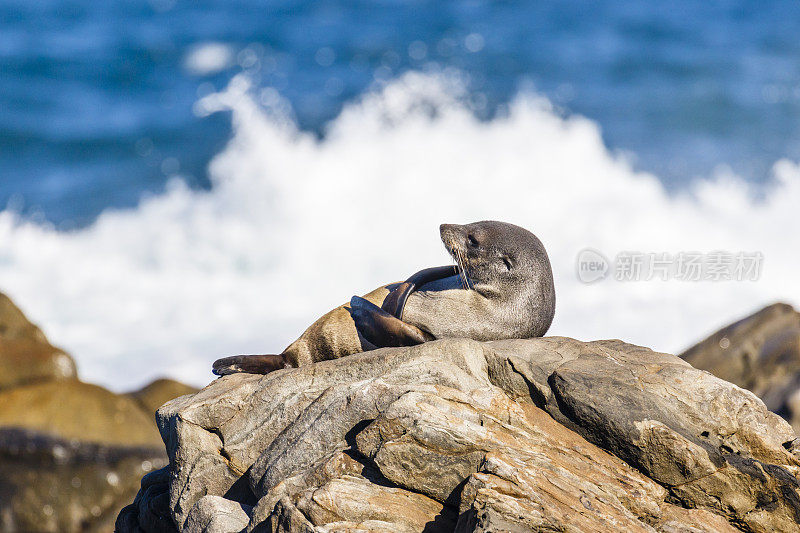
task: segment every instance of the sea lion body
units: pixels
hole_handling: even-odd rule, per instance
[[[458,267],[436,267],[419,272],[405,282],[382,286],[362,297],[353,297],[349,303],[336,308],[321,317],[279,355],[229,357],[214,362],[214,373],[221,375],[237,372],[265,373],[282,367],[297,367],[328,359],[333,359],[381,347],[412,345],[439,338],[464,337],[482,341],[543,336],[552,322],[555,306],[555,294],[551,269],[545,249],[537,237],[525,229],[503,222],[486,221],[463,225],[441,225],[440,232],[443,243],[456,262]]]

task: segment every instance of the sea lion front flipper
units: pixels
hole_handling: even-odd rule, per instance
[[[283,355],[267,354],[269,355],[241,355],[222,358],[215,361],[212,366],[212,372],[216,375],[222,376],[235,373],[267,374],[275,370],[281,369],[286,367],[287,363]]]
[[[367,300],[354,295],[350,301],[349,311],[355,323],[358,332],[369,342],[378,347],[388,347],[409,346],[423,343],[435,339],[432,335],[412,325],[402,321]]]
[[[417,287],[413,284],[408,282],[404,282],[397,285],[387,296],[381,306],[381,309],[393,316],[401,320],[402,320],[402,313],[406,302],[409,296]]]
[[[454,265],[435,267],[424,269],[414,274],[404,282],[399,284],[386,298],[381,307],[386,312],[401,320],[405,304],[410,294],[423,285],[427,283],[459,274],[459,267]]]

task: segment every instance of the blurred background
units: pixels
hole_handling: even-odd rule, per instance
[[[797,206],[800,201],[800,6],[796,1],[604,1],[515,2],[351,1],[294,2],[145,0],[3,0],[0,11],[0,287],[56,345],[73,354],[82,377],[117,391],[131,390],[163,374],[201,387],[211,379],[210,362],[225,354],[279,352],[322,312],[382,283],[399,280],[424,267],[450,262],[438,239],[438,224],[494,218],[521,224],[540,236],[551,255],[559,301],[552,333],[586,339],[613,337],[676,353],[720,326],[775,300],[800,302]],[[660,281],[580,283],[575,274],[575,257],[589,246],[612,258],[619,252],[763,252],[763,271],[758,282],[701,282]]]

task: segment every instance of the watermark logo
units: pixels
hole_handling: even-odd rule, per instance
[[[763,264],[763,254],[759,252],[737,252],[715,251],[707,253],[685,251],[676,253],[627,251],[619,252],[611,262],[601,252],[587,247],[578,253],[576,261],[577,278],[584,283],[592,283],[611,277],[618,281],[648,281],[656,279],[664,281],[668,280],[691,281],[757,281],[760,277]]]
[[[577,257],[576,266],[577,275],[579,280],[584,283],[592,283],[606,278],[610,270],[609,260],[603,254],[596,250],[587,248],[580,251]]]

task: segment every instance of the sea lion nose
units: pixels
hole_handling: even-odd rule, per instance
[[[445,245],[449,247],[455,242],[458,232],[457,230],[458,226],[454,224],[440,224],[440,236],[442,241]]]
[[[455,224],[441,224],[439,230],[440,228],[440,234],[443,238],[446,235],[452,235],[458,232],[459,225]]]

